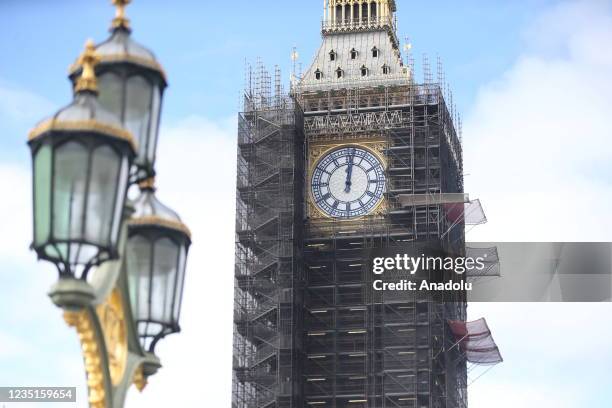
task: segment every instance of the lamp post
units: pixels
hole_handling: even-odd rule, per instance
[[[118,12],[112,24],[110,39],[96,46],[88,40],[85,50],[71,69],[70,76],[74,89],[73,101],[50,118],[41,122],[30,133],[28,143],[31,150],[33,166],[34,230],[32,248],[39,258],[56,264],[60,277],[49,293],[53,302],[64,311],[64,320],[76,329],[81,342],[88,387],[89,403],[92,408],[122,408],[128,388],[134,384],[141,390],[162,365],[155,353],[155,345],[167,335],[180,331],[179,320],[188,251],[192,234],[176,213],[164,206],[155,196],[155,160],[163,92],[166,86],[165,74],[152,53],[132,40],[124,8],[131,0],[113,0]],[[127,198],[129,189],[140,187],[140,195],[133,203]]]

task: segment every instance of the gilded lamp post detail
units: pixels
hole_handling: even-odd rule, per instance
[[[124,10],[130,0],[112,0],[118,11],[111,25],[111,38],[97,45],[88,40],[83,52],[69,71],[74,90],[73,101],[30,131],[28,142],[32,154],[34,202],[33,208],[34,226],[32,248],[39,258],[56,264],[60,277],[49,293],[53,302],[62,309],[66,323],[75,328],[80,340],[91,408],[118,408],[123,407],[128,388],[133,384],[142,391],[147,383],[147,378],[156,373],[162,364],[155,354],[155,345],[166,336],[180,331],[179,321],[188,250],[191,243],[191,232],[176,213],[159,202],[154,193],[155,160],[163,92],[166,86],[165,73],[151,52],[131,39],[131,30]],[[140,189],[140,196],[134,201],[127,199],[130,188]]]

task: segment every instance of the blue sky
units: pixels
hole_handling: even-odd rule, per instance
[[[229,117],[237,110],[240,92],[243,82],[245,60],[253,62],[259,57],[268,65],[280,64],[288,79],[291,63],[289,56],[293,45],[297,46],[305,69],[320,42],[319,26],[322,13],[321,1],[304,1],[287,3],[239,0],[232,2],[231,10],[225,2],[148,0],[135,2],[127,8],[134,30],[134,38],[153,49],[168,72],[171,86],[167,94],[163,120],[173,122],[190,115],[205,115],[213,119]],[[437,1],[427,2],[400,0],[398,16],[401,38],[410,37],[418,67],[423,53],[428,53],[433,65],[437,54],[443,58],[448,79],[453,86],[459,107],[464,111],[474,101],[479,85],[499,75],[521,51],[521,28],[530,17],[554,2],[550,0],[500,1]],[[0,64],[0,78],[4,81],[37,93],[58,106],[70,98],[70,89],[66,80],[66,68],[79,54],[87,37],[99,41],[107,38],[107,29],[113,12],[107,0],[89,1],[4,0],[0,6],[0,25],[5,33],[0,44],[0,53],[4,62]],[[21,148],[23,128],[11,126],[10,147]]]
[[[441,56],[460,111],[464,116],[466,183],[472,197],[481,198],[490,222],[467,235],[471,241],[611,241],[612,225],[609,208],[612,197],[612,147],[608,113],[612,110],[612,0],[496,0],[434,1],[398,0],[399,37],[410,36],[418,74],[422,53]],[[232,2],[136,0],[128,8],[136,40],[153,49],[168,73],[170,85],[164,103],[158,169],[159,198],[181,214],[194,232],[194,245],[190,256],[181,335],[168,338],[158,347],[164,366],[142,395],[130,393],[130,407],[158,406],[165,404],[197,407],[203,383],[211,406],[227,406],[230,393],[235,154],[235,118],[244,76],[244,63],[260,58],[269,66],[280,65],[288,81],[291,48],[296,45],[305,69],[320,43],[321,1],[236,1]],[[31,237],[29,153],[25,144],[27,132],[37,122],[71,100],[67,69],[81,51],[86,38],[104,41],[113,12],[108,0],[1,0],[0,9],[0,143],[0,191],[11,191],[11,200],[0,200],[0,224],[12,234],[0,234],[0,285],[4,292],[0,305],[0,385],[84,385],[78,340],[44,294],[56,278],[53,268],[37,262],[27,248]],[[469,307],[471,318],[487,317],[506,360],[470,387],[471,407],[579,408],[612,406],[609,376],[612,366],[612,326],[604,324],[612,309],[609,305],[500,305],[474,304]],[[192,181],[202,174],[215,174],[199,184]],[[184,392],[178,397],[167,390],[180,388]],[[200,353],[207,346],[214,353]]]

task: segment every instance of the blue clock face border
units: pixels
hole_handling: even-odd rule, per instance
[[[333,218],[350,219],[361,217],[367,215],[373,211],[383,199],[386,188],[386,182],[385,169],[383,163],[373,152],[366,148],[354,145],[347,145],[335,149],[323,155],[317,162],[312,173],[310,185],[313,201],[317,208],[325,215]]]

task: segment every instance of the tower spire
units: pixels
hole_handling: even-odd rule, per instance
[[[130,30],[129,24],[129,20],[126,16],[125,9],[128,4],[131,3],[131,0],[112,0],[112,4],[116,7],[116,13],[115,17],[112,21],[111,28],[114,29],[123,29]]]

